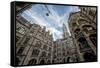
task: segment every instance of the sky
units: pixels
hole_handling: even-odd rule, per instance
[[[68,22],[69,14],[73,12],[78,12],[79,10],[80,9],[76,6],[71,6],[57,5],[49,5],[39,4],[35,4],[34,6],[33,4],[31,8],[24,11],[21,15],[27,20],[33,24],[34,23],[38,24],[42,27],[46,26],[44,27],[46,27],[46,31],[48,31],[49,29],[50,33],[51,35],[52,33],[53,39],[54,41],[58,39],[62,39],[63,37],[63,24],[65,24],[70,35],[69,27],[68,26]],[[47,17],[47,12],[49,14]]]

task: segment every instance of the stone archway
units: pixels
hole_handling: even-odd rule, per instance
[[[80,44],[79,45],[80,49],[89,48],[90,47],[86,39],[84,38],[86,37],[80,37],[78,40],[78,41]]]
[[[35,59],[31,59],[28,64],[28,65],[32,65],[36,64],[37,60]]]
[[[43,58],[40,62],[41,66],[42,65],[46,64],[44,59]]]
[[[84,61],[89,62],[97,61],[97,57],[94,53],[90,53],[86,52],[85,54],[84,52],[83,58],[84,56]]]

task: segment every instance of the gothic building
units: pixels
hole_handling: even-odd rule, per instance
[[[79,53],[80,62],[83,61],[83,62],[86,61],[86,62],[93,61],[97,61],[97,24],[96,26],[97,22],[97,20],[96,16],[97,18],[96,14],[97,12],[96,7],[80,7],[79,6],[80,10],[79,12],[71,13],[68,20],[69,20],[68,22],[71,34],[73,38],[73,41],[77,49],[78,55]]]
[[[31,24],[22,17],[21,16],[17,16],[16,19],[16,64],[21,65],[26,65],[41,64],[46,64],[50,63],[48,64],[52,63],[52,52],[53,40],[52,35],[48,34],[50,33],[45,31],[45,27],[43,28],[42,29],[39,25],[35,24]]]
[[[66,24],[63,24],[63,37],[62,39],[58,39],[55,41],[53,41],[53,37],[52,36],[49,32],[48,30],[47,32],[45,27],[42,28],[40,25],[36,24],[36,21],[32,23],[35,23],[33,24],[32,24],[23,17],[21,15],[22,12],[31,7],[32,6],[24,3],[25,4],[21,4],[23,5],[17,4],[20,6],[16,6],[16,40],[16,65],[31,65],[46,64],[63,63],[77,62],[86,61],[96,61],[97,59],[97,45],[96,38],[97,40],[96,21],[96,8],[92,7],[93,8],[87,7],[78,7],[82,10],[81,11],[73,13],[71,13],[69,17],[68,22],[70,33],[70,35],[68,31]]]
[[[77,58],[78,59],[76,50],[75,46],[74,46],[72,41],[72,37],[68,34],[66,26],[65,25],[63,29],[64,31],[64,37],[63,39],[59,39],[55,41],[53,41],[52,35],[49,34],[49,30],[48,32],[44,31],[46,30],[45,26],[44,28],[40,28],[42,27],[36,24],[30,24],[30,22],[29,22],[20,15],[19,14],[16,18],[16,64],[19,65],[29,65],[44,64],[60,63],[76,62],[77,62]]]
[[[75,47],[74,44],[72,40],[72,37],[69,35],[68,30],[65,24],[63,24],[63,32],[64,36],[63,34],[63,39],[58,39],[54,42],[53,53],[53,59],[52,63],[67,63],[74,62],[78,62],[79,58],[78,60],[78,54],[76,49],[76,45]]]
[[[16,3],[16,65],[28,65],[43,64],[48,64],[52,63],[52,52],[53,40],[52,35],[49,34],[49,30],[47,33],[45,27],[43,28],[42,29],[39,25],[35,24],[30,24],[30,22],[29,22],[24,18],[21,16],[21,13],[27,9],[29,9],[31,6],[31,4],[22,3],[20,4],[21,3]]]

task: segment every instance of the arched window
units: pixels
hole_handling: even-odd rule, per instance
[[[90,10],[89,13],[90,16],[95,16],[95,12],[92,10]]]
[[[18,36],[16,36],[16,43],[19,41],[20,37]]]
[[[37,49],[33,49],[32,54],[32,56],[38,56],[38,55],[40,51]]]
[[[83,11],[86,11],[86,8],[82,8]]]
[[[37,60],[35,59],[31,59],[28,64],[28,65],[32,65],[36,64]]]
[[[74,32],[78,34],[80,30],[78,27]]]
[[[45,60],[43,58],[40,62],[40,64],[43,64],[41,65],[45,64]]]
[[[70,57],[67,58],[67,63],[70,62]]]
[[[88,37],[90,37],[90,39],[95,46],[97,47],[97,35],[96,34],[92,34]]]
[[[80,29],[78,27],[76,30],[75,28],[74,34],[75,32],[75,37],[77,37],[79,35],[80,31]]]
[[[75,38],[84,37],[84,34],[78,30],[77,31],[75,34]]]
[[[48,48],[47,44],[46,46],[45,44],[43,47],[44,50],[47,50]]]
[[[41,54],[41,57],[46,57],[46,52],[43,51]]]
[[[72,28],[73,27],[77,26],[76,22],[73,22],[72,24]]]
[[[47,57],[48,56],[49,59],[51,57],[51,53],[48,53]]]
[[[40,41],[37,41],[35,45],[34,46],[38,48],[41,48],[41,44],[42,45]]]
[[[53,58],[52,62],[54,65],[55,61],[54,63],[55,60]]]
[[[87,41],[84,37],[80,37],[78,40],[78,41],[80,44],[79,45],[80,49],[87,48],[89,47],[89,45]]]
[[[24,47],[20,47],[20,48],[17,53],[17,54],[21,55],[24,50]]]
[[[27,44],[30,39],[28,36],[23,43],[23,44]]]
[[[80,50],[84,48],[81,44],[79,44],[79,48]]]

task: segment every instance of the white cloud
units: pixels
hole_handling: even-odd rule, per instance
[[[53,27],[49,27],[49,29],[53,35],[54,40],[59,39],[63,38],[62,37],[62,33],[63,32],[59,31]]]

